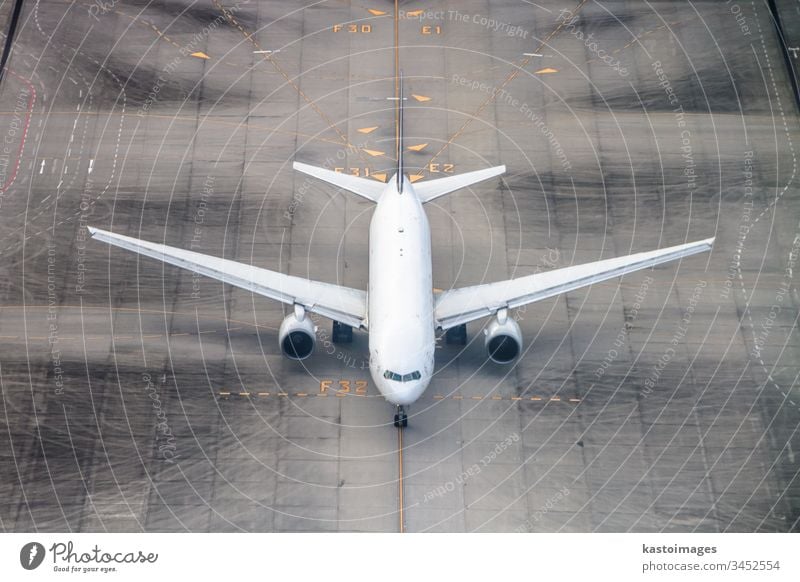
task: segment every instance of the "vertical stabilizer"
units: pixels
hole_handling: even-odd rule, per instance
[[[404,100],[403,79],[402,70],[398,74],[398,80],[396,100],[397,104],[396,123],[396,157],[397,161],[396,174],[398,192],[402,193],[403,185],[403,173],[404,169],[403,152],[404,148],[403,143],[403,139],[404,125],[403,121],[404,113]]]

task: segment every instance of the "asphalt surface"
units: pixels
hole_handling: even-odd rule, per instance
[[[407,84],[407,162],[423,180],[505,163],[507,176],[431,203],[435,287],[464,286],[716,236],[714,252],[537,303],[516,314],[525,335],[524,357],[511,368],[487,362],[480,322],[469,325],[469,345],[437,349],[437,374],[400,435],[391,424],[392,409],[369,382],[365,333],[346,346],[330,344],[330,322],[320,319],[317,352],[301,364],[281,357],[275,334],[286,309],[266,299],[88,240],[87,225],[329,282],[366,289],[370,203],[291,172],[293,159],[380,177],[393,166],[394,23],[392,2],[246,2],[231,4],[125,1],[99,3],[26,0],[0,99],[0,390],[0,529],[7,531],[800,531],[800,414],[797,264],[800,247],[797,108],[766,3],[574,1],[575,15],[560,13],[564,2],[479,1],[400,3],[400,53]]]

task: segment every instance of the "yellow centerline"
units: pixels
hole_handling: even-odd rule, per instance
[[[403,534],[405,530],[404,523],[404,488],[403,465],[403,427],[398,427],[398,465],[399,475],[398,484],[399,506],[399,532]]]

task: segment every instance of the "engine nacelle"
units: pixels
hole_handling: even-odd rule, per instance
[[[519,324],[514,320],[508,317],[507,311],[503,308],[489,324],[485,330],[485,345],[489,358],[494,362],[500,364],[508,364],[514,361],[518,357],[521,352],[522,344],[522,333]]]
[[[306,316],[305,311],[301,306],[295,306],[295,312],[286,317],[280,326],[278,338],[280,347],[284,356],[293,360],[303,360],[310,356],[313,352],[316,341],[316,328],[310,318]]]

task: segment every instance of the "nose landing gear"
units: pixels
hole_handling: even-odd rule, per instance
[[[394,416],[394,426],[398,428],[403,428],[407,427],[408,421],[407,414],[403,405],[398,405],[396,414]]]

